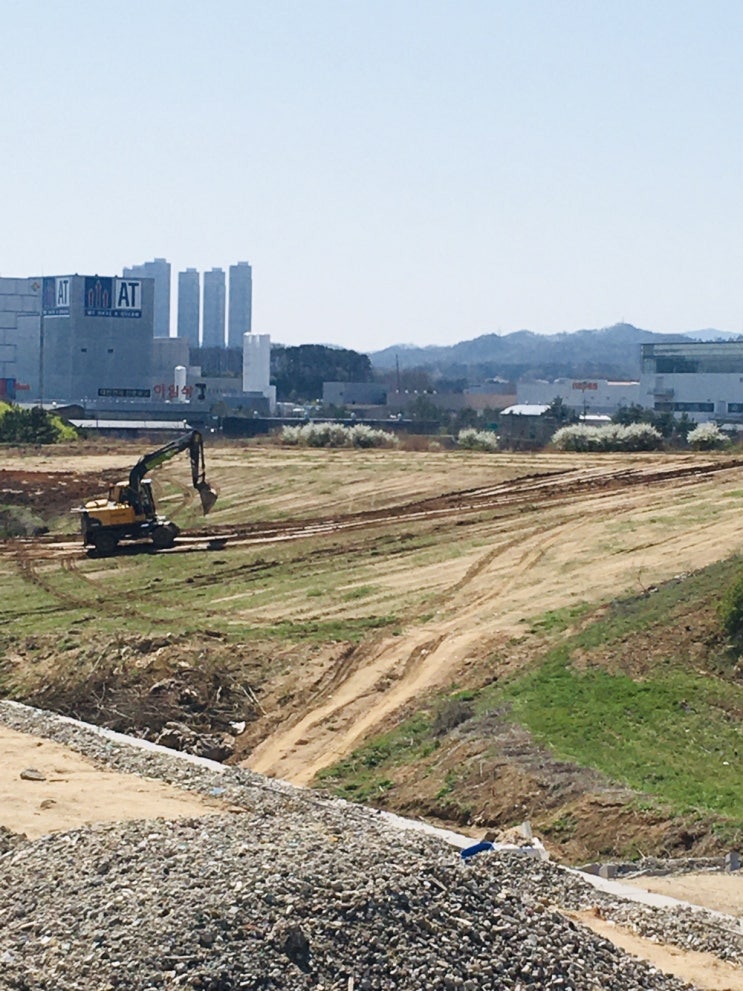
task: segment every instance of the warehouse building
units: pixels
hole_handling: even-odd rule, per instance
[[[550,381],[518,382],[516,390],[518,404],[539,404],[550,405],[554,399],[561,399],[565,406],[579,413],[588,413],[611,414],[624,407],[639,403],[640,399],[640,384],[636,381],[613,381],[601,379],[575,379],[560,378]]]
[[[97,276],[66,275],[23,279],[0,278],[0,377],[16,378],[16,398],[22,402],[82,403],[98,398],[148,399],[152,394],[154,280]]]
[[[685,413],[696,422],[721,421],[736,423],[743,423],[743,341],[697,342],[642,345],[642,363],[640,383],[640,404],[660,412]]]

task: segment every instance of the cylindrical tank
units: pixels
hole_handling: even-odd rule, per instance
[[[183,402],[187,401],[185,390],[187,379],[187,371],[185,367],[181,365],[177,365],[174,370],[174,378],[175,392],[177,401]]]

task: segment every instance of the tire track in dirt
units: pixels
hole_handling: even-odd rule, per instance
[[[628,517],[645,506],[652,507],[647,494],[631,498],[622,485],[610,492],[592,486],[583,489],[583,498],[553,501],[544,519],[521,516],[521,531],[503,541],[504,529],[515,522],[498,519],[489,533],[499,544],[480,553],[461,577],[437,596],[435,618],[421,627],[408,627],[401,638],[380,635],[344,658],[342,669],[320,686],[305,714],[280,728],[254,750],[244,764],[255,770],[307,785],[320,770],[349,753],[393,713],[402,711],[417,695],[454,681],[469,652],[483,660],[518,631],[524,615],[535,615],[576,602],[560,586],[559,560],[566,559],[578,570],[570,578],[573,587],[595,596],[625,589],[644,570],[646,552],[654,556],[653,568],[674,575],[677,560],[696,567],[732,552],[733,533],[718,521],[682,527],[670,533],[657,529],[645,543],[619,550],[607,563],[596,537],[607,540],[607,525]],[[709,478],[710,471],[694,471],[645,473],[642,482],[675,482],[676,493],[681,497],[689,484]],[[532,577],[551,550],[558,552],[542,576]],[[591,550],[582,564],[579,549],[584,539]],[[737,459],[723,468],[739,469],[742,463]],[[599,571],[606,563],[606,573],[598,583]],[[629,488],[639,480],[633,472]]]
[[[122,554],[202,553],[210,548],[202,542],[228,532],[232,538],[219,552],[252,545],[276,544],[372,527],[450,519],[454,516],[495,512],[503,518],[502,525],[508,527],[513,514],[536,513],[562,502],[572,503],[579,497],[610,498],[620,489],[651,485],[703,481],[709,474],[741,469],[743,458],[703,461],[691,457],[689,463],[662,465],[651,463],[631,467],[612,465],[562,469],[545,474],[531,474],[490,486],[458,491],[441,496],[407,503],[393,509],[375,510],[322,519],[188,530],[183,535],[189,543],[159,552],[147,545],[122,546]],[[0,549],[13,558],[25,579],[41,588],[66,608],[86,609],[92,605],[109,615],[128,615],[130,608],[98,593],[99,582],[85,575],[80,564],[89,558],[79,543],[67,542],[56,535],[30,539],[11,539],[0,541]],[[52,576],[41,576],[51,562],[57,562],[66,573],[73,574],[85,586],[83,594],[77,595],[68,589],[61,589]],[[198,578],[201,583],[217,584],[246,566]],[[468,582],[490,563],[484,556],[474,567],[473,575],[462,580]],[[184,487],[179,493],[186,503],[192,494]],[[491,551],[495,557],[508,547],[508,543]],[[160,590],[153,589],[148,594],[156,597]]]
[[[513,572],[524,571],[543,556],[550,544],[556,542],[572,523],[572,519],[545,532],[541,527],[527,537],[523,534],[481,554],[462,577],[438,597],[438,612],[455,618],[440,618],[404,631],[402,638],[380,634],[344,658],[340,671],[324,685],[316,707],[281,728],[257,747],[244,764],[254,770],[284,778],[298,784],[307,784],[321,768],[349,752],[386,714],[399,710],[414,697],[448,680],[464,660],[473,641],[477,642],[479,654],[503,638],[493,619],[483,618],[484,609],[505,594]],[[510,570],[491,581],[489,570],[500,566],[504,553],[517,552]],[[487,589],[473,595],[472,584],[484,580]]]

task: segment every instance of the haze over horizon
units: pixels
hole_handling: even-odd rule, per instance
[[[251,261],[254,281],[253,329],[286,344],[325,342],[368,352],[395,345],[448,345],[489,333],[558,333],[625,322],[659,333],[688,333],[703,328],[742,332],[743,140],[739,123],[743,83],[739,67],[743,6],[731,0],[662,0],[603,5],[586,0],[403,0],[219,1],[207,8],[190,0],[133,1],[124,8],[79,0],[68,3],[7,1],[2,12],[8,48],[0,65],[3,215],[0,275],[119,273],[124,266],[166,256],[176,271]]]

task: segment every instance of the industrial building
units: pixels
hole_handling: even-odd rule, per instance
[[[39,346],[39,397],[44,401],[83,402],[99,397],[149,398],[151,394],[154,305],[154,280],[150,278],[126,278],[74,275],[43,278],[43,298]]]
[[[0,378],[4,383],[5,398],[14,398],[20,402],[31,400],[37,401],[39,393],[39,351],[41,298],[42,282],[40,278],[0,278]]]
[[[685,413],[698,423],[712,420],[743,423],[743,341],[697,342],[642,345],[642,360],[639,403],[660,412]]]
[[[159,381],[173,382],[173,367],[184,358],[177,339],[154,338],[154,279],[75,275],[36,278],[0,278],[0,378],[14,379],[17,402],[96,404],[116,401],[143,402],[157,399],[155,388]]]
[[[518,382],[516,388],[517,403],[523,405],[549,405],[556,399],[561,399],[565,406],[578,413],[612,414],[622,407],[640,403],[640,384],[636,381],[618,382],[601,379],[575,379],[559,378],[551,381],[532,381]]]
[[[266,335],[242,335],[239,346],[244,350],[246,379],[204,379],[200,368],[190,366],[190,347],[198,342],[199,314],[199,273],[194,269],[179,274],[179,302],[183,305],[182,337],[155,336],[154,325],[157,305],[157,284],[154,277],[78,275],[0,279],[0,397],[26,403],[77,405],[95,415],[105,411],[121,416],[152,415],[171,415],[170,404],[190,404],[189,416],[207,415],[211,407],[225,397],[238,401],[254,398],[267,413],[275,409],[275,387],[270,386],[270,338]],[[222,337],[218,346],[224,347],[224,272],[214,269],[211,301],[218,325],[221,310]],[[238,266],[244,289],[250,287],[250,278],[245,279],[246,262]]]

